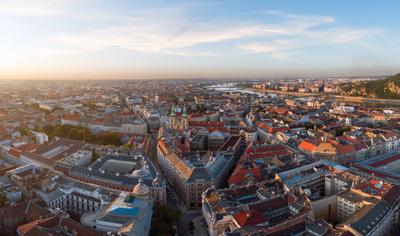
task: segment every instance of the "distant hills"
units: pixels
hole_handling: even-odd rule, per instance
[[[391,99],[400,99],[400,73],[393,76],[384,79],[378,80],[363,81],[347,83],[340,86],[339,91],[340,95],[351,96],[359,96],[372,98]]]

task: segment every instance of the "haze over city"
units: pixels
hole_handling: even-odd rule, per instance
[[[258,1],[164,1],[44,0],[17,1],[13,0],[3,0],[0,4],[0,79],[135,79],[230,78],[258,78],[312,76],[386,75],[396,73],[400,59],[398,13],[399,1],[351,1]]]

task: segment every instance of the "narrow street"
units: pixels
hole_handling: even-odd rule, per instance
[[[185,206],[179,204],[176,195],[171,187],[167,183],[167,204],[180,211],[180,218],[177,225],[177,236],[184,236],[191,235],[189,231],[189,223],[195,219],[202,219],[201,209],[188,211]],[[157,156],[156,158],[157,153],[156,149],[157,141],[157,131],[151,134],[149,145],[149,156],[158,170],[159,168],[156,162]],[[195,229],[195,232],[201,232],[201,230]],[[199,235],[198,233],[195,235]]]

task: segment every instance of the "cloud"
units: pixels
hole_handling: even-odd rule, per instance
[[[362,29],[346,27],[342,27],[335,24],[336,20],[334,18],[327,16],[318,17],[314,16],[304,16],[289,14],[277,11],[269,11],[266,13],[279,16],[289,21],[288,25],[295,28],[290,35],[286,35],[285,37],[275,39],[267,38],[255,41],[249,41],[236,45],[236,47],[246,53],[267,54],[274,58],[287,60],[291,59],[290,56],[298,53],[300,49],[323,45],[356,44],[363,45],[366,40],[372,36],[382,33],[382,30],[378,29]]]
[[[137,19],[128,24],[121,26],[111,26],[82,32],[72,33],[62,33],[52,38],[50,42],[68,46],[74,46],[86,50],[103,50],[111,48],[119,48],[150,53],[159,52],[180,55],[190,55],[190,52],[183,52],[182,49],[192,47],[197,45],[211,43],[216,43],[230,40],[248,38],[259,36],[265,37],[279,35],[285,35],[292,34],[278,27],[272,27],[261,24],[247,24],[223,25],[199,24],[193,27],[185,24],[177,24],[174,22]],[[193,55],[206,55],[209,53],[193,53]],[[180,51],[172,51],[176,49],[181,49]]]
[[[155,52],[190,55],[190,52],[183,52],[182,49],[188,48],[203,44],[218,43],[233,40],[240,40],[258,37],[264,38],[295,35],[303,32],[308,29],[320,25],[329,24],[333,21],[328,17],[297,17],[296,20],[280,24],[269,24],[262,22],[225,23],[215,22],[208,23],[196,22],[189,22],[185,19],[174,19],[173,21],[165,19],[158,21],[140,18],[137,18],[124,25],[116,25],[79,32],[66,33],[62,33],[52,38],[51,42],[58,44],[77,47],[86,50],[103,50],[116,47],[136,51],[151,53]],[[176,49],[181,49],[181,52],[173,51]],[[197,55],[206,55],[208,54],[197,53]]]
[[[310,41],[319,44],[324,43],[337,44],[358,42],[378,32],[374,30],[339,27],[333,17],[329,16],[298,15],[275,11],[266,11],[269,16],[279,19],[273,23],[266,21],[239,22],[233,21],[228,23],[211,19],[207,21],[196,21],[181,12],[175,15],[164,15],[157,18],[152,15],[129,17],[121,17],[118,23],[111,23],[106,26],[72,32],[62,32],[50,38],[49,42],[54,45],[76,48],[86,51],[96,51],[116,48],[145,53],[158,53],[182,56],[216,56],[220,53],[199,51],[196,47],[206,45],[223,43],[227,45],[223,54],[229,54],[238,49],[243,53],[266,53],[272,55],[276,58],[285,58],[294,53],[293,50],[310,46]],[[239,44],[235,43],[240,40]]]
[[[324,41],[326,42],[343,44],[344,43],[356,43],[360,42],[365,39],[378,34],[382,33],[382,30],[378,29],[363,29],[343,28],[334,28],[330,29],[318,31],[305,32],[304,35],[314,40]]]
[[[1,1],[0,8],[0,15],[23,17],[45,17],[61,15],[66,13],[65,8],[66,6],[76,1],[72,0],[70,1],[64,0],[31,0],[27,1],[19,0],[5,0]]]
[[[236,45],[240,49],[248,53],[264,53],[274,55],[279,55],[282,53],[289,54],[291,51],[309,47],[322,45],[343,44],[361,44],[365,38],[381,33],[380,30],[368,30],[350,29],[335,28],[326,30],[318,31],[305,31],[295,35],[292,35],[286,39],[268,40],[248,42]]]
[[[259,42],[247,43],[236,45],[241,49],[242,49],[251,53],[275,53],[283,51],[294,48],[298,46],[298,42],[294,40],[274,40],[276,41],[266,42]]]

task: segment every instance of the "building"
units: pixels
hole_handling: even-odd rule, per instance
[[[7,174],[13,184],[17,186],[22,193],[22,197],[28,199],[32,198],[35,194],[35,192],[39,190],[48,185],[52,178],[57,175],[49,171],[49,169],[43,168],[30,164],[28,165],[22,166],[15,169],[7,172]]]
[[[209,235],[286,235],[290,235],[301,234],[305,229],[307,218],[311,212],[311,205],[305,195],[295,191],[291,192],[287,192],[281,182],[276,181],[259,183],[251,185],[231,187],[227,189],[221,189],[217,190],[212,187],[203,193],[203,198],[202,211],[208,227]]]
[[[86,236],[100,236],[105,234],[92,228],[83,225],[65,216],[54,215],[47,218],[38,219],[25,224],[21,225],[17,228],[17,236],[28,236],[33,235],[37,236],[60,235]]]
[[[17,235],[16,231],[19,226],[41,218],[51,217],[52,213],[43,207],[38,199],[32,199],[32,200],[20,202],[15,204],[11,204],[0,209],[0,235]]]
[[[53,210],[60,209],[67,213],[74,218],[79,220],[82,215],[89,212],[96,212],[103,206],[107,204],[112,200],[112,196],[118,195],[119,192],[104,189],[80,182],[69,180],[65,178],[57,178],[49,186],[36,193],[41,198],[48,208]]]
[[[219,149],[225,142],[227,138],[227,135],[223,132],[217,130],[208,134],[208,149],[214,151]]]
[[[204,153],[192,152],[183,154],[179,153],[169,144],[163,139],[159,140],[157,147],[157,158],[158,164],[162,170],[164,175],[177,193],[180,200],[189,206],[197,206],[201,204],[201,195],[205,190],[213,185],[219,187],[224,186],[230,172],[234,167],[238,158],[238,152],[241,145],[241,141],[240,137],[236,136],[225,143],[217,153]]]
[[[374,236],[389,235],[391,234],[393,225],[392,224],[393,211],[389,204],[383,201],[379,201],[377,204],[373,205],[370,209],[365,212],[359,211],[349,220],[344,224],[344,228],[348,230],[355,235],[370,236]]]
[[[357,193],[350,191],[352,190],[348,190],[341,193],[337,196],[337,203],[338,201],[337,208],[337,218],[339,222],[343,222],[347,219],[353,215],[359,210],[365,206],[368,202],[364,202],[364,197],[357,194]]]
[[[94,213],[88,213],[82,216],[81,222],[88,226],[104,232],[108,232],[121,235],[131,236],[142,235],[144,236],[149,235],[153,210],[153,202],[151,192],[142,179],[140,179],[137,185],[136,185],[131,193],[121,193],[120,196],[107,205],[103,207],[98,211]]]
[[[257,133],[256,129],[252,128],[251,128],[244,130],[245,142],[247,144],[249,144],[254,142],[254,144],[257,140]]]
[[[156,169],[148,158],[141,153],[135,153],[131,155],[117,154],[110,154],[98,159],[87,167],[73,166],[68,172],[68,176],[76,180],[120,191],[130,192],[137,184],[140,178],[142,179],[146,185],[150,188],[153,199],[157,199],[157,204],[163,204],[166,200],[166,187],[165,182],[158,173]]]
[[[332,162],[324,160],[322,160],[313,163],[296,168],[286,171],[277,173],[275,178],[280,180],[290,189],[296,188],[300,187],[306,191],[308,196],[313,200],[317,200],[322,198],[333,192],[332,187],[332,180],[330,176],[335,172],[344,172],[348,170],[348,168]]]
[[[188,129],[189,125],[189,121],[188,114],[189,116],[186,106],[184,107],[182,112],[180,112],[182,108],[176,107],[174,105],[171,107],[171,111],[168,118],[167,128],[178,130],[178,129],[183,130],[184,130]]]

